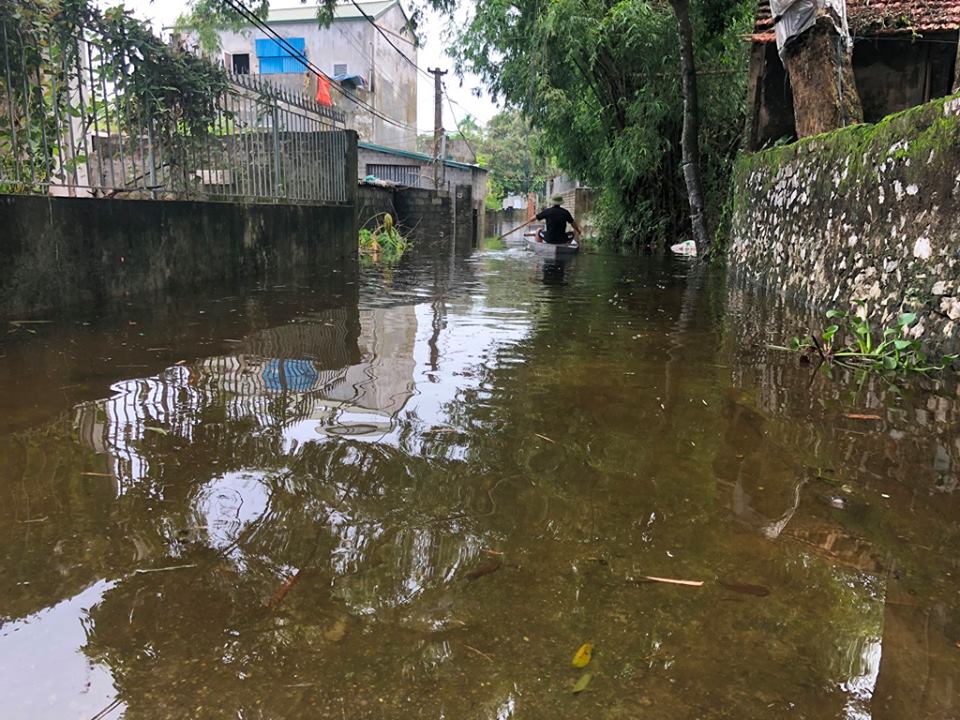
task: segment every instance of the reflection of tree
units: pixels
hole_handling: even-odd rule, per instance
[[[135,384],[143,424],[168,431],[128,433],[147,470],[120,493],[112,477],[73,478],[79,466],[103,472],[103,459],[71,439],[71,417],[0,449],[16,476],[51,480],[3,487],[19,522],[0,526],[10,549],[0,564],[5,577],[18,577],[20,557],[38,581],[13,604],[13,618],[52,603],[102,576],[116,581],[90,615],[87,655],[110,669],[130,717],[221,717],[490,717],[512,703],[518,715],[561,717],[571,712],[569,653],[587,639],[598,647],[593,688],[609,717],[633,717],[650,704],[663,718],[709,716],[720,704],[750,718],[782,717],[793,703],[809,717],[845,717],[883,708],[873,686],[899,689],[930,656],[927,708],[947,707],[950,661],[940,650],[951,633],[954,583],[929,577],[942,564],[903,548],[895,534],[924,540],[943,554],[956,541],[949,511],[914,488],[919,516],[854,497],[843,513],[815,500],[818,495],[887,481],[882,464],[923,458],[931,440],[901,417],[912,408],[907,400],[884,420],[903,436],[838,434],[828,401],[810,398],[809,378],[779,356],[756,350],[733,322],[717,333],[714,278],[686,300],[686,324],[676,324],[685,304],[685,278],[646,269],[633,274],[602,259],[577,266],[565,288],[543,288],[537,270],[522,276],[500,258],[481,265],[486,318],[521,319],[500,335],[486,327],[473,347],[456,347],[449,340],[458,323],[474,320],[475,285],[465,297],[429,273],[420,307],[394,308],[378,295],[374,325],[356,329],[357,349],[330,349],[369,384],[365,398],[401,398],[390,406],[395,430],[385,441],[321,435],[315,406],[344,410],[355,383],[305,385],[289,360],[308,360],[319,378],[349,376],[333,360],[325,368],[303,328],[264,334],[228,354],[184,365],[154,391]],[[370,356],[389,357],[416,358],[453,391],[441,412],[417,401],[428,388],[409,363],[380,374]],[[704,579],[700,590],[631,582],[646,574]],[[715,578],[767,585],[772,594],[761,598],[724,592]],[[92,440],[103,413],[77,420],[76,431],[94,451],[111,449]],[[442,305],[434,358],[429,354],[432,327],[410,328],[429,314],[428,303]],[[292,443],[290,429],[311,422],[306,441]],[[472,582],[466,574],[491,559],[500,561]],[[945,427],[955,411],[950,403],[935,409]],[[167,415],[146,413],[158,396],[166,402]],[[41,513],[51,523],[18,524]],[[914,615],[890,609],[917,603]]]

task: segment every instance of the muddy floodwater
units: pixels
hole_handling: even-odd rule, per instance
[[[685,261],[586,255],[552,266],[511,244],[468,252],[421,252],[392,268],[334,269],[300,281],[82,308],[46,323],[5,322],[0,339],[0,716],[5,720],[401,719],[488,720],[561,718],[954,720],[960,717],[960,414],[954,385],[826,376],[771,347],[808,325],[809,318],[711,272],[693,278]],[[585,642],[593,646],[589,664],[574,668],[573,656]]]

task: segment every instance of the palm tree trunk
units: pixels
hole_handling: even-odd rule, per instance
[[[700,255],[708,255],[712,239],[705,214],[705,202],[700,164],[699,137],[699,118],[696,73],[693,48],[693,31],[690,19],[689,0],[669,0],[677,20],[679,34],[683,100],[683,124],[681,140],[682,166],[690,208],[691,225],[693,237]]]

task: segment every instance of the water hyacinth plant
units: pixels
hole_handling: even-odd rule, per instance
[[[884,328],[879,338],[875,337],[868,320],[857,315],[838,310],[830,310],[825,315],[831,322],[822,332],[819,338],[811,333],[809,340],[793,337],[788,349],[808,355],[815,352],[823,362],[851,369],[884,372],[898,371],[924,373],[943,370],[956,359],[958,355],[944,355],[939,362],[932,362],[923,351],[919,340],[911,334],[910,329],[917,321],[916,313],[909,312],[900,315],[895,326]]]

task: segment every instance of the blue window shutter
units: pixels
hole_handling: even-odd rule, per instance
[[[257,39],[255,43],[256,54],[260,62],[260,74],[297,73],[303,73],[307,66],[299,59],[299,55],[305,55],[305,38],[288,38],[285,43],[269,39]]]
[[[279,45],[275,40],[265,39],[257,39],[255,43],[257,57],[277,57],[281,54]]]
[[[275,74],[283,72],[283,58],[275,57],[259,57],[260,67],[260,74]]]

